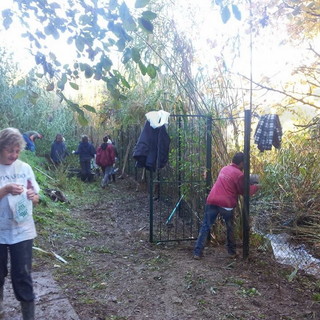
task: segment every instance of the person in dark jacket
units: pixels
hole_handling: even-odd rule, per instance
[[[244,165],[244,153],[238,152],[233,156],[232,163],[226,166],[221,169],[217,179],[212,188],[206,200],[205,212],[202,225],[198,237],[194,250],[194,259],[200,259],[203,255],[203,250],[211,228],[219,214],[224,218],[227,231],[227,248],[229,256],[233,258],[237,256],[236,251],[236,244],[234,239],[233,226],[233,211],[237,204],[239,195],[243,195],[244,191],[244,175],[243,171]],[[260,189],[260,184],[252,184],[250,187],[250,195],[252,195]]]
[[[50,157],[54,164],[57,165],[61,164],[63,161],[69,154],[66,147],[62,134],[57,134],[55,139],[51,146],[51,150]]]
[[[112,175],[113,171],[113,166],[115,162],[115,148],[112,143],[112,142],[108,137],[108,136],[103,137],[103,142],[97,151],[96,162],[97,165],[101,167],[104,176],[101,183],[101,187],[104,188],[107,186],[110,180],[110,176]]]
[[[79,155],[79,159],[81,168],[81,180],[84,181],[91,182],[92,180],[91,167],[91,160],[95,157],[96,151],[94,147],[89,141],[89,139],[87,135],[83,135],[81,141],[78,146],[77,150],[73,152],[74,154]]]

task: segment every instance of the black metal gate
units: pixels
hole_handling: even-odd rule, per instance
[[[169,160],[165,168],[160,169],[155,172],[150,172],[150,242],[178,241],[195,239],[198,235],[199,225],[202,219],[206,196],[211,185],[211,149],[212,139],[211,134],[212,118],[208,116],[194,115],[170,115],[170,123],[168,127],[168,133],[171,140],[170,147]]]

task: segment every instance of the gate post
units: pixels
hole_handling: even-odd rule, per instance
[[[250,197],[249,193],[250,183],[250,144],[251,122],[251,110],[245,110],[245,121],[244,144],[244,203],[242,215],[243,219],[243,258],[248,258],[249,254],[249,236],[250,232],[249,219],[249,208],[250,202],[249,204]]]
[[[206,147],[206,184],[207,192],[209,192],[212,184],[212,177],[211,173],[212,163],[212,116],[208,116],[207,119],[206,130],[207,128],[206,134],[206,138],[207,142]]]
[[[150,211],[149,228],[149,242],[153,243],[153,222],[154,218],[153,201],[153,174],[152,170],[150,170],[149,181],[149,205]]]

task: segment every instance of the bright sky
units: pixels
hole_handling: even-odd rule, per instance
[[[215,57],[224,56],[227,67],[235,73],[238,72],[249,77],[250,71],[250,59],[248,26],[243,24],[244,19],[241,21],[236,20],[231,13],[231,19],[225,24],[223,24],[217,5],[212,5],[213,0],[203,0],[199,1],[191,0],[177,0],[171,1],[172,9],[168,10],[168,14],[172,14],[180,29],[189,37],[193,40],[193,44],[197,51],[196,55],[197,59],[198,67],[203,69],[207,73],[211,74],[216,62]],[[286,38],[286,34],[284,28],[284,24],[280,24],[275,33],[269,28],[262,29],[260,35],[254,39],[253,62],[253,69],[254,79],[258,82],[261,80],[262,76],[271,78],[274,83],[283,81],[291,76],[292,65],[296,65],[307,60],[308,51],[302,46],[294,48],[283,42]],[[1,33],[2,44],[6,44],[7,47],[12,49],[15,54],[26,68],[33,66],[33,57],[25,52],[28,47],[28,41],[20,36],[20,31],[18,25],[8,31]],[[73,58],[71,47],[65,44],[63,40],[58,42],[53,40],[49,43],[56,55],[61,54],[60,59],[66,58],[65,63],[70,62]],[[235,51],[229,51],[221,49],[226,46],[226,41],[229,36],[239,34],[240,40],[240,49],[241,55],[234,60]],[[0,0],[0,10],[7,8],[12,6],[12,0]],[[133,7],[135,0],[126,1],[130,7]],[[240,8],[243,18],[249,14]],[[66,0],[54,0],[62,5]]]
[[[231,65],[231,58],[235,52],[229,52],[229,57],[226,51],[223,52],[228,67],[248,75],[248,70],[250,59],[248,48],[249,46],[249,36],[246,32],[247,27],[243,26],[243,22],[236,20],[232,15],[230,20],[225,24],[222,23],[221,17],[217,6],[212,4],[212,0],[203,0],[199,1],[189,0],[176,0],[171,11],[178,25],[185,33],[193,39],[193,43],[197,50],[197,60],[203,65],[214,63],[213,57],[221,54],[221,47],[225,45],[226,38],[231,35],[240,34],[242,46],[240,60],[236,60],[235,64]],[[300,60],[303,56],[298,48],[294,50],[288,46],[279,44],[284,36],[284,30],[277,30],[277,35],[273,34],[268,34],[269,30],[267,27],[264,31],[264,36],[259,39],[254,39],[255,44],[259,47],[253,52],[254,73],[257,77],[261,72],[268,76],[273,76],[276,74],[282,74],[288,66]],[[20,36],[19,26],[15,26],[14,28],[10,28],[10,32],[2,32],[1,35],[2,42],[5,42],[8,47],[12,48],[16,55],[27,59],[25,51],[28,46],[28,41]],[[62,46],[65,46],[65,41],[56,41],[52,40],[49,45],[53,47],[55,52],[61,52]],[[12,0],[0,0],[0,10],[7,8],[12,6]],[[61,56],[67,58],[71,53],[70,47],[66,45]],[[133,6],[135,0],[128,0],[128,5]],[[248,14],[240,8],[243,17]],[[66,0],[56,0],[54,1],[64,3]]]

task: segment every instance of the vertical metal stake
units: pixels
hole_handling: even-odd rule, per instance
[[[242,215],[243,219],[243,258],[248,258],[249,254],[249,237],[250,233],[249,218],[249,214],[250,196],[249,192],[250,184],[250,144],[251,122],[251,110],[245,110],[245,119],[244,154],[244,203]]]
[[[150,215],[149,224],[150,222],[149,229],[149,240],[152,244],[153,240],[153,218],[154,214],[153,205],[153,173],[151,169],[150,171],[150,176],[149,174],[150,179],[149,184],[149,198]]]
[[[212,176],[211,172],[212,164],[212,118],[210,115],[207,119],[207,127],[206,138],[207,142],[206,151],[207,156],[206,157],[206,184],[207,192],[209,192],[211,188],[212,184]]]

